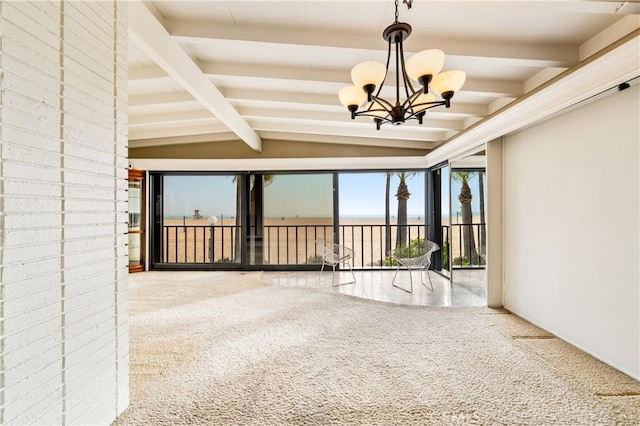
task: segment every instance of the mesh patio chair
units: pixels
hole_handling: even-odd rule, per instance
[[[322,265],[319,280],[323,280],[322,276],[325,265],[330,265],[332,268],[332,273],[331,277],[332,281],[332,286],[336,286],[355,283],[356,279],[352,269],[353,265],[353,251],[352,249],[336,243],[327,242],[323,240],[316,240],[315,242],[318,252],[322,257]],[[354,280],[335,284],[336,266],[340,264],[347,265]]]
[[[392,254],[392,258],[397,262],[397,268],[392,283],[393,286],[409,293],[413,292],[412,270],[419,270],[422,285],[431,291],[434,292],[433,284],[429,275],[428,272],[431,262],[431,257],[432,253],[439,250],[441,248],[435,243],[426,239],[425,244],[425,253],[419,256],[413,257],[398,257]],[[408,269],[410,280],[410,289],[408,290],[395,284],[396,278],[401,267]],[[424,270],[429,280],[429,285],[426,284],[424,280],[422,271]]]

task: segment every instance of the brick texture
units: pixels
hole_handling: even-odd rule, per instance
[[[127,239],[127,124],[126,104],[127,30],[126,3],[114,2],[40,1],[36,2],[4,1],[0,2],[0,142],[0,332],[0,424],[109,424],[128,406]]]

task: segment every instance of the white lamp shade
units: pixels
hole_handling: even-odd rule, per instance
[[[417,53],[407,60],[405,64],[405,68],[409,77],[417,81],[418,81],[421,76],[428,75],[434,76],[439,73],[444,65],[445,55],[443,51],[438,49],[429,49]]]
[[[367,97],[366,93],[363,91],[361,87],[352,86],[348,86],[341,89],[338,94],[340,102],[347,108],[352,105],[359,106],[363,104],[366,101]]]
[[[433,102],[436,100],[436,96],[434,94],[430,93],[424,94],[424,93],[419,95],[413,103],[413,105],[416,105],[424,103]],[[424,110],[430,105],[423,105],[422,106],[418,106],[414,107],[414,112],[419,112]]]
[[[466,79],[466,74],[464,71],[456,70],[449,70],[451,71],[446,71],[433,77],[430,86],[432,91],[441,95],[442,93],[450,91],[457,92],[463,85]]]
[[[382,63],[374,61],[365,61],[353,67],[350,75],[356,87],[361,88],[369,84],[375,85],[377,88],[384,81],[386,74],[386,68]]]

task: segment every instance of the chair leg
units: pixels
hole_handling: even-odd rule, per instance
[[[432,280],[431,280],[428,269],[424,269],[424,272],[429,280],[429,286],[426,285],[423,278],[422,271],[420,273],[422,285],[424,286],[432,292],[434,291]]]
[[[351,283],[355,283],[357,280],[352,268],[353,268],[353,259],[351,259],[351,260],[348,264],[353,280]]]
[[[399,271],[399,265],[398,265],[392,281],[392,286],[404,291],[408,293],[412,293],[412,286],[411,269],[408,270],[410,275],[411,287],[411,289],[409,290],[395,284],[395,281]]]
[[[345,262],[349,267],[351,274],[353,278],[353,281],[350,281],[342,283],[334,284],[333,280],[331,284],[335,287],[343,285],[351,284],[356,282],[357,280],[354,273],[352,269],[352,266],[350,262]],[[335,264],[334,266],[334,276],[335,274]]]
[[[319,282],[325,280],[329,278],[323,278],[323,273],[325,265],[328,265],[328,263],[323,262],[323,264],[322,264],[319,278]]]

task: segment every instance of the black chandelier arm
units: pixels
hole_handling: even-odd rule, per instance
[[[398,41],[394,44],[396,44],[395,52],[396,56],[395,60],[396,70],[396,105],[400,105],[400,90],[399,71],[400,71],[399,66],[400,66],[399,59],[399,45],[402,42]]]
[[[403,102],[402,107],[405,109],[411,109],[416,105],[412,105],[418,97],[419,97],[422,92],[421,90],[416,90],[418,91],[414,91],[411,95],[407,95],[407,99]]]
[[[372,102],[374,102],[381,106],[382,108],[388,112],[390,112],[393,108],[395,106],[388,101],[386,99],[375,96],[372,98]]]
[[[392,106],[385,100],[381,98],[373,98],[373,102],[369,105],[367,109],[360,111],[355,111],[352,118],[355,118],[355,116],[367,116],[382,119],[383,117],[375,113],[383,113],[386,115],[390,115]],[[378,105],[378,108],[373,108],[374,103]]]
[[[367,117],[372,117],[372,118],[381,120],[385,122],[391,121],[385,117],[382,117],[378,115],[374,114],[374,112],[382,112],[389,113],[385,110],[365,110],[363,111],[359,111],[355,113],[356,118],[357,117],[362,117],[360,116]]]
[[[373,98],[379,98],[379,95],[385,82],[388,72],[390,60],[391,52],[391,42],[389,39],[388,44],[388,48],[387,59],[385,67],[385,75],[375,94],[374,96],[373,94]]]
[[[405,90],[407,98],[411,97],[410,96],[410,92],[412,93],[416,92],[412,85],[410,79],[407,75],[405,64],[404,52],[403,45],[403,41],[399,41],[399,46],[401,62],[401,72],[403,77]]]
[[[441,106],[446,104],[446,101],[435,101],[431,102],[417,104],[412,106],[412,108],[419,107],[425,107],[419,111],[415,111],[405,117],[405,120],[411,119],[416,117],[424,113],[428,110],[436,107]]]

